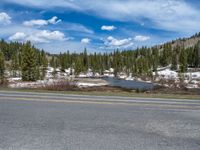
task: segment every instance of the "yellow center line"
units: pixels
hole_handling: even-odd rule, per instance
[[[137,106],[144,106],[155,107],[170,108],[174,108],[191,109],[200,109],[200,106],[190,106],[167,104],[146,104],[137,102],[127,103],[123,102],[119,102],[115,101],[117,102],[101,101],[97,101],[93,100],[95,101],[83,100],[54,100],[42,99],[26,98],[18,98],[10,97],[8,100],[8,97],[0,97],[6,100],[17,101],[28,101],[43,102],[60,103],[70,103],[87,104],[95,104],[112,105],[120,105]]]

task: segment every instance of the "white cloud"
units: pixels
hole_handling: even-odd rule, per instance
[[[90,13],[105,18],[113,20],[129,22],[138,22],[140,25],[144,20],[145,26],[149,25],[154,28],[158,29],[162,29],[166,30],[179,32],[184,33],[191,33],[198,32],[199,30],[200,18],[199,13],[200,15],[200,10],[183,0],[143,0],[139,1],[135,0],[128,0],[124,1],[120,0],[114,0],[106,1],[108,0],[96,1],[92,1],[86,0],[85,5],[89,5],[92,7],[86,7],[85,11],[94,12]]]
[[[53,17],[47,21],[51,24],[56,24],[62,21],[60,18],[59,20],[57,16],[55,16]]]
[[[192,2],[184,0],[140,0],[142,1],[134,0],[103,0],[99,1],[95,0],[91,1],[92,0],[57,0],[56,3],[50,3],[49,0],[35,1],[37,0],[1,0],[1,3],[7,2],[10,3],[15,3],[26,6],[31,7],[35,7],[46,10],[50,10],[54,11],[57,7],[62,10],[77,11],[81,13],[85,13],[96,16],[113,21],[122,21],[124,24],[128,22],[129,26],[132,22],[136,22],[144,28],[151,28],[165,30],[169,31],[173,31],[174,34],[170,33],[173,37],[179,36],[187,36],[199,31],[200,17],[200,9],[198,9],[199,6],[190,5]],[[5,36],[1,36],[1,38],[6,38],[10,35],[12,35],[17,32],[21,32],[26,33],[26,37],[32,38],[36,41],[41,41],[41,39],[38,40],[38,36],[34,39],[36,31],[32,32],[32,30],[36,30],[39,28],[30,28],[30,26],[24,26],[20,27],[25,29],[17,30],[13,31],[12,27],[5,26],[6,28],[10,28],[10,30],[3,29],[3,26],[0,26],[1,30],[0,35],[3,35],[4,32],[9,33]],[[65,32],[72,31],[80,31],[81,37],[87,37],[92,39],[94,38],[84,34],[83,31],[87,33],[94,33],[93,31],[83,26],[79,26],[78,29],[76,25],[70,26],[64,26],[63,23],[55,27],[63,27],[55,29]],[[121,42],[125,39],[116,39],[111,41],[110,43],[106,38],[105,43],[109,48],[109,44],[114,45],[121,45],[119,44],[115,44]],[[140,37],[133,37],[132,40],[125,46],[133,45],[134,41],[144,41],[144,38]],[[53,23],[55,19],[53,18],[39,22],[37,26],[42,26],[39,24],[45,24],[48,20],[48,24]],[[140,35],[140,33],[133,33],[125,34],[123,31],[123,35],[125,35],[128,37],[132,37],[132,35]],[[161,41],[160,39],[170,40],[171,37],[167,38],[163,37],[158,37],[156,42]],[[151,39],[151,44],[155,39],[152,34]],[[45,41],[50,41],[45,38],[41,38]],[[16,19],[18,17],[11,16]],[[81,46],[80,41],[76,41],[80,44]],[[45,44],[52,44],[53,42]],[[32,35],[34,37],[29,37]],[[139,43],[144,43],[140,42],[136,42]],[[122,30],[120,27],[120,31]],[[111,43],[116,43],[112,44]]]
[[[4,12],[0,12],[0,24],[7,25],[5,24],[10,24],[11,22],[11,18],[8,14]]]
[[[34,32],[30,34],[26,34],[22,32],[18,32],[11,36],[9,38],[10,41],[30,41],[34,43],[49,43],[51,41],[64,41],[69,39],[65,37],[64,33],[63,33],[59,31],[54,31],[44,30],[40,30],[35,32]]]
[[[28,26],[43,26],[48,24],[48,21],[44,20],[29,20],[31,21],[27,21],[23,22],[23,25]]]
[[[89,44],[91,41],[91,39],[87,38],[83,38],[81,41],[82,44]]]
[[[103,0],[99,1],[95,0],[91,1],[92,0],[84,0],[84,2],[81,0],[68,1],[64,0],[57,0],[56,3],[49,3],[49,0],[36,1],[34,0],[0,0],[2,1],[20,4],[21,5],[25,5],[34,7],[45,8],[52,8],[61,7],[82,12],[90,13],[90,14],[99,16],[103,18],[120,21],[137,22],[141,24],[144,20],[145,26],[150,26],[155,28],[178,32],[183,33],[190,33],[199,32],[200,16],[199,17],[200,11],[199,6],[196,7],[190,4],[192,2],[184,0],[139,0],[141,1],[135,0]],[[148,20],[148,22],[145,21]]]
[[[50,24],[56,24],[62,21],[60,20],[62,19],[57,19],[59,18],[55,16],[50,19],[48,20],[39,19],[37,20],[24,21],[23,24],[23,25],[28,26],[42,26]]]
[[[104,41],[104,45],[108,48],[112,48],[110,49],[115,48],[127,48],[133,46],[134,42],[133,44],[132,38],[128,38],[122,39],[119,40],[111,36],[107,37],[108,38]]]
[[[105,26],[105,25],[101,27],[101,30],[105,30],[110,31],[115,30],[117,28],[114,26]]]
[[[16,33],[8,38],[10,39],[8,40],[13,41],[24,41],[24,40],[26,36],[26,34],[22,32],[18,32]]]
[[[64,40],[65,35],[63,35],[65,34],[59,31],[54,31],[52,32],[47,30],[43,30],[35,34],[37,37],[43,38],[49,40]]]
[[[65,30],[74,31],[83,32],[91,34],[95,33],[94,32],[93,30],[89,29],[86,27],[80,24],[74,23],[63,23],[63,24],[65,28]]]
[[[149,40],[151,38],[148,36],[138,35],[134,37],[135,42],[136,41],[140,41],[141,42]]]

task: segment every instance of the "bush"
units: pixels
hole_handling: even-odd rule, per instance
[[[141,89],[137,88],[136,91],[136,93],[143,93],[147,91],[147,89],[143,89],[145,88]]]
[[[64,81],[60,81],[58,82],[54,82],[54,83],[50,85],[46,85],[42,88],[45,90],[58,91],[72,91],[77,89],[77,86],[75,82]]]
[[[7,79],[5,78],[4,78],[0,80],[0,87],[2,88],[3,86],[3,88],[8,86],[9,83]]]

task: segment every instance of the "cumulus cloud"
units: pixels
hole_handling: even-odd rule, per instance
[[[27,21],[23,22],[23,25],[28,26],[43,26],[48,24],[48,21],[44,20],[29,20],[31,21]]]
[[[32,35],[28,35],[26,39],[27,40],[32,41],[34,43],[47,43],[51,41],[61,41],[65,40],[65,36],[64,33],[63,33],[59,31],[51,31],[53,32],[46,30],[42,30],[40,31],[39,31]]]
[[[112,48],[110,49],[115,48],[127,48],[133,46],[134,42],[133,44],[132,38],[128,38],[122,39],[119,40],[111,36],[107,37],[108,38],[104,41],[104,45],[108,48]]]
[[[117,28],[114,26],[105,26],[105,25],[101,27],[101,30],[105,30],[110,31],[115,30]]]
[[[149,40],[151,38],[148,36],[138,35],[134,37],[134,40],[137,41],[141,42]]]
[[[82,44],[89,44],[91,41],[91,39],[87,38],[83,38],[81,41]]]
[[[11,22],[11,18],[8,14],[4,12],[0,12],[0,24],[7,25],[5,24],[10,24]]]
[[[10,41],[30,41],[34,43],[49,43],[51,41],[60,41],[69,40],[66,38],[65,37],[64,33],[63,33],[59,31],[54,31],[44,30],[40,30],[38,31],[30,34],[26,34],[22,32],[18,32],[11,36],[9,38]]]
[[[54,31],[52,32],[47,30],[43,30],[37,33],[36,34],[37,37],[46,38],[44,39],[51,40],[64,40],[65,35],[63,35],[65,34],[59,31]]]
[[[47,21],[51,24],[56,24],[62,21],[60,18],[59,20],[57,16],[55,16],[53,17]]]
[[[34,0],[1,0],[1,3],[15,3],[26,6],[36,8],[53,11],[57,9],[64,10],[75,11],[79,13],[85,13],[89,14],[109,20],[112,22],[116,22],[120,21],[129,26],[132,23],[137,23],[142,26],[141,28],[160,29],[165,32],[167,31],[171,36],[173,33],[173,38],[177,36],[186,36],[194,33],[199,31],[200,18],[200,14],[199,3],[198,5],[194,2],[183,0],[127,0],[103,0],[99,1],[95,0],[91,1],[92,0],[57,0],[56,3],[50,3],[49,0],[36,1]],[[129,44],[129,45],[133,45],[133,42],[140,41],[144,41],[149,39],[143,37],[140,35],[136,37],[133,37]],[[119,43],[118,42],[125,39],[118,39],[114,38],[110,41],[106,38],[104,44],[108,45],[119,45],[117,44],[110,44],[113,43]],[[44,25],[54,23],[55,19],[52,18],[48,20],[40,20],[37,26],[41,26],[40,24]],[[62,29],[56,29],[64,32],[73,29],[74,32],[78,28],[75,26],[66,26],[65,30],[62,25]],[[31,34],[27,33],[27,31],[20,30],[16,30],[15,32],[7,31],[1,31],[0,35],[4,34],[1,32],[9,32],[8,36],[19,31],[23,32],[30,36]],[[84,31],[83,28],[87,32],[93,33],[94,32],[83,27],[80,27],[79,32]],[[123,34],[130,38],[131,36],[139,33],[131,33],[125,34],[123,31]],[[155,43],[162,39],[169,40],[169,38],[160,37]],[[81,37],[87,37],[94,39],[88,35],[81,35]],[[151,41],[155,40],[152,34]],[[30,26],[22,26],[25,28],[30,28]],[[78,43],[81,45],[79,40]],[[158,34],[163,34],[161,33],[159,32]],[[117,42],[113,42],[116,40]]]
[[[26,34],[22,32],[18,32],[16,33],[8,38],[10,39],[8,40],[13,41],[24,41],[24,40],[26,36]]]
[[[44,26],[50,24],[56,24],[62,21],[60,20],[62,19],[57,19],[59,18],[55,16],[50,19],[48,20],[39,19],[37,20],[24,21],[23,24],[23,25],[28,26]]]

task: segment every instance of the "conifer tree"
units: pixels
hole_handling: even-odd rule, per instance
[[[194,48],[192,47],[186,49],[187,53],[187,62],[188,66],[193,67],[194,67],[194,60],[193,56],[194,52]]]
[[[59,57],[61,70],[62,71],[63,71],[64,73],[65,69],[67,69],[67,55],[65,52],[63,55],[61,52]]]
[[[153,71],[156,72],[157,72],[158,65],[159,61],[159,52],[157,48],[153,48],[152,51],[152,56],[153,54],[152,59]]]
[[[171,45],[169,44],[165,44],[163,47],[162,54],[160,58],[160,62],[163,67],[168,65],[171,64],[172,50]]]
[[[194,67],[197,68],[199,67],[200,63],[200,41],[197,41],[199,42],[195,45],[194,50],[194,57],[193,55],[194,61]]]
[[[75,73],[77,76],[80,72],[81,74],[81,71],[83,71],[81,59],[79,58],[77,58],[75,64]]]
[[[4,55],[0,50],[0,82],[1,84],[4,80],[5,64],[5,60]]]
[[[41,67],[37,66],[35,71],[36,77],[36,79],[42,79],[41,73],[40,72],[40,68]]]
[[[50,66],[54,68],[55,70],[56,66],[55,60],[56,62],[55,58],[56,59],[54,55],[53,55],[50,61]]]
[[[179,58],[180,62],[180,70],[182,73],[186,71],[187,69],[187,54],[185,49],[182,49],[180,55],[180,60]]]
[[[17,53],[18,52],[15,52],[12,57],[11,67],[12,73],[12,74],[15,78],[17,75],[17,70],[19,73],[19,57]]]
[[[36,57],[36,53],[35,49],[32,48],[30,42],[27,42],[27,43],[23,45],[22,50],[22,80],[25,81],[36,81],[38,79],[37,72],[37,66]]]
[[[83,71],[86,72],[87,71],[89,66],[88,61],[87,49],[85,47],[83,55]]]
[[[41,79],[44,79],[48,65],[48,61],[45,53],[43,49],[41,52],[41,64],[42,72]]]
[[[172,62],[171,69],[173,70],[177,70],[178,63],[177,62],[177,56],[175,52],[172,54]]]

